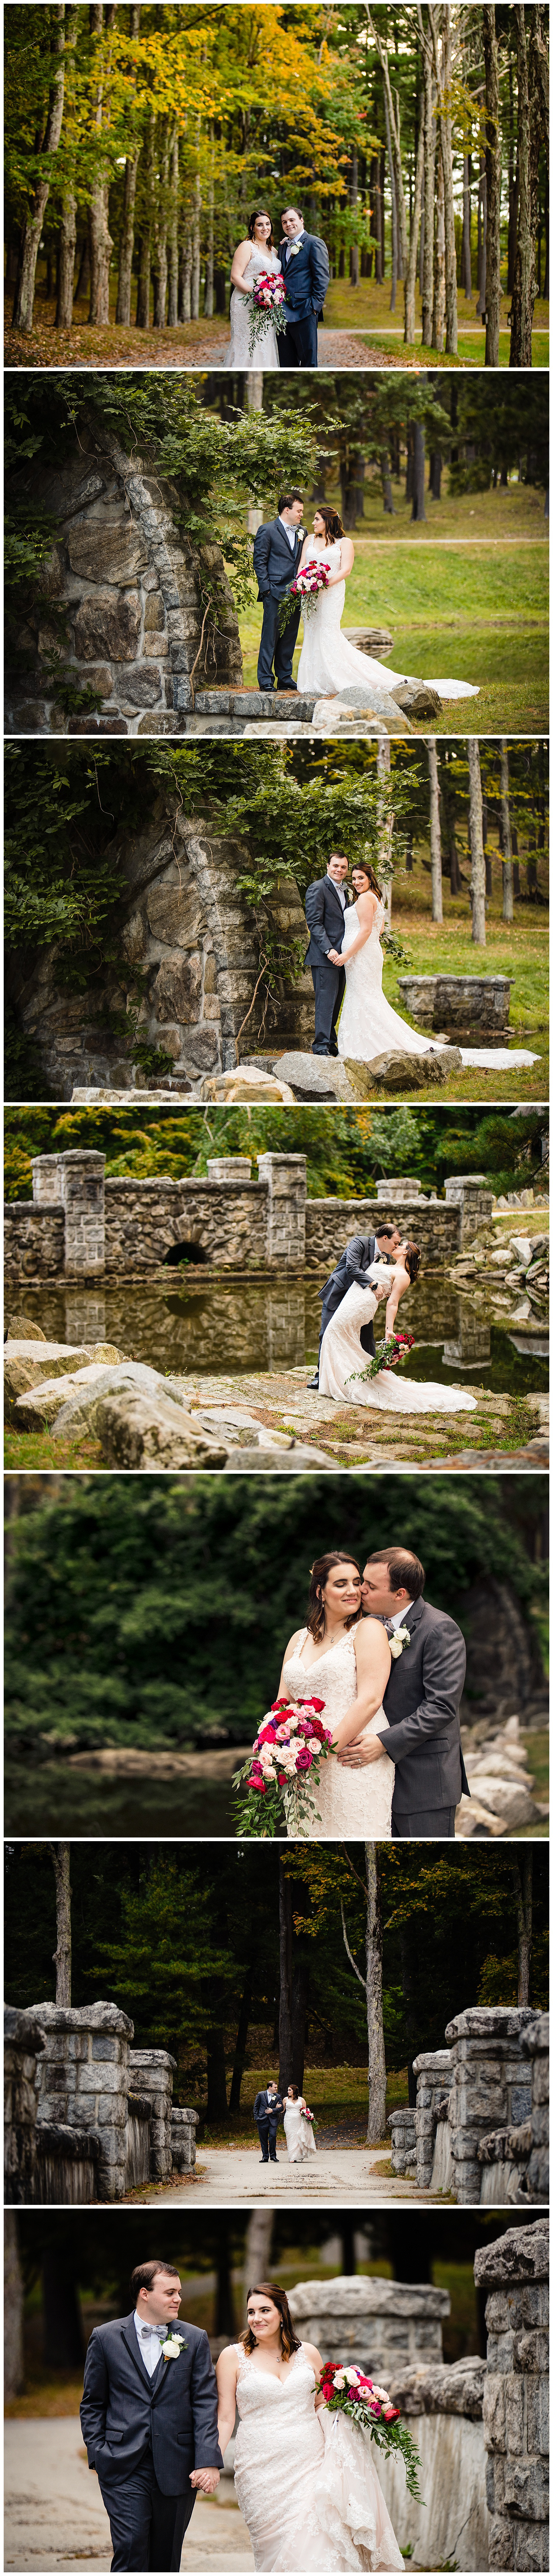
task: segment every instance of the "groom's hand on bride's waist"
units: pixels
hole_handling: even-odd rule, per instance
[[[194,2488],[205,2494],[210,2494],[214,2491],[220,2480],[220,2470],[214,2465],[213,2467],[197,2468],[190,2473],[190,2482]]]
[[[368,1763],[373,1763],[386,1753],[385,1743],[377,1735],[364,1745],[354,1741],[337,1756],[339,1762],[349,1767],[359,1767]]]

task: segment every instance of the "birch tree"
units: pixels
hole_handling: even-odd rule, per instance
[[[436,741],[428,739],[427,749],[430,791],[430,839],[431,861],[432,919],[441,924],[443,917],[442,890],[442,864],[440,818],[440,795]]]
[[[369,2103],[367,2133],[367,2145],[378,2145],[385,2135],[386,2109],[386,2070],[383,2023],[382,1972],[383,1933],[382,1918],[381,1869],[378,1843],[367,1842],[365,1846],[366,1900],[366,1928],[365,1932],[366,1976],[362,1976],[351,1951],[348,1939],[343,1901],[341,1905],[343,1937],[347,1955],[354,1972],[365,1992],[367,2013]]]
[[[88,213],[90,272],[90,296],[88,324],[103,327],[109,325],[109,275],[113,241],[109,231],[109,178],[100,165],[92,189]],[[110,56],[108,52],[95,85],[93,120],[98,136],[109,121],[109,106],[105,104],[105,95],[109,101]],[[104,23],[104,9],[102,4],[90,6],[91,33],[101,39],[104,26],[107,32],[114,26],[115,6],[106,7]]]
[[[431,345],[433,306],[435,162],[436,150],[436,125],[434,113],[433,55],[431,42],[423,24],[422,11],[419,4],[418,13],[424,68],[424,223],[423,266],[421,291],[422,313],[422,340],[424,345]]]
[[[483,834],[482,792],[479,747],[477,737],[468,737],[467,749],[469,774],[471,866],[472,930],[472,942],[486,946],[485,899],[485,856]]]
[[[485,76],[486,152],[486,198],[487,218],[486,241],[486,327],[485,364],[496,368],[499,363],[499,340],[501,292],[500,261],[501,143],[497,37],[495,5],[483,5],[483,41]]]
[[[439,50],[435,7],[431,6],[429,1],[428,16],[432,35],[437,95],[440,153],[443,178],[445,285],[446,353],[456,354],[458,341],[456,255],[453,183],[452,136],[449,108],[452,72],[451,49],[451,11],[449,5],[444,6],[442,14],[441,55]]]
[[[533,1882],[532,1854],[528,1853],[521,1862],[513,1862],[512,1875],[517,1921],[518,1953],[518,2006],[527,2006],[530,2001],[530,1971],[532,1944]]]
[[[502,917],[507,922],[512,922],[514,917],[512,848],[509,791],[509,778],[508,745],[506,740],[501,740],[500,747],[501,783],[502,867]]]
[[[44,1844],[32,1843],[23,1846],[24,1855],[46,1852],[52,1863],[55,1877],[56,1893],[56,1949],[52,1955],[56,1971],[56,2005],[68,2008],[71,2006],[71,1963],[72,1951],[71,1926],[70,1843],[65,1841],[49,1841]]]
[[[131,296],[135,206],[137,173],[140,155],[140,141],[135,150],[126,158],[123,197],[123,221],[119,257],[116,323],[129,327],[131,318]],[[140,6],[132,6],[131,11],[131,42],[138,44],[140,32]]]
[[[23,224],[17,281],[12,318],[14,327],[28,334],[32,332],[37,258],[43,221],[50,190],[50,160],[59,148],[63,119],[65,75],[65,0],[59,0],[54,12],[57,23],[53,46],[55,67],[53,73],[45,129],[40,148],[40,160],[44,165],[43,174],[39,176],[30,207]]]

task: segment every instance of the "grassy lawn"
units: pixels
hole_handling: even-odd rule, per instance
[[[348,280],[333,279],[326,296],[324,320],[327,329],[367,332],[375,346],[389,338],[395,348],[397,333],[403,346],[404,309],[403,286],[398,283],[395,313],[390,312],[390,277],[380,285],[369,279],[361,279],[355,289]],[[458,360],[424,347],[424,363],[433,367],[452,366],[459,362],[476,366],[484,366],[485,330],[476,312],[477,294],[475,289],[470,300],[458,289]],[[548,366],[549,306],[542,298],[537,300],[534,309],[532,352],[534,366]],[[510,338],[507,323],[510,300],[505,292],[501,296],[500,319],[500,366],[509,364]],[[405,350],[405,355],[422,354],[421,331],[421,301],[417,282],[415,294],[415,344]]]
[[[486,950],[472,947],[468,885],[452,898],[447,877],[443,881],[443,923],[433,923],[429,908],[429,879],[422,862],[429,859],[429,849],[417,850],[412,874],[398,869],[393,881],[392,928],[409,958],[409,965],[385,962],[383,981],[385,996],[411,1027],[417,1025],[408,1015],[398,979],[410,971],[426,975],[437,971],[478,975],[505,974],[514,978],[510,1000],[509,1033],[518,1047],[536,1051],[539,1061],[531,1069],[491,1072],[468,1067],[439,1090],[440,1103],[456,1098],[512,1101],[548,1098],[549,1032],[548,911],[525,903],[516,904],[513,925],[503,923],[501,911],[501,868],[495,850],[491,849],[493,892],[487,903]],[[459,849],[461,872],[468,875],[469,861]]]
[[[366,2140],[368,2094],[366,2066],[305,2066],[303,2090],[321,2131],[331,2131],[335,2146],[362,2147]],[[270,2053],[259,2068],[248,2068],[243,2078],[240,2111],[226,2122],[202,2126],[199,2141],[200,2151],[205,2146],[249,2148],[256,2143],[252,2122],[253,2104],[257,2091],[265,2082],[271,2059]],[[408,2101],[407,2069],[392,2074],[387,2083],[387,2113]],[[194,2107],[201,2107],[201,2086],[198,2092],[186,2095]],[[280,2129],[280,2151],[284,2146],[284,2131]],[[387,2145],[389,2141],[386,2131],[380,2144]]]
[[[526,1734],[521,1734],[526,1753],[528,1770],[532,1773],[537,1799],[544,1802],[549,1793],[549,1729],[545,1728],[541,1730],[533,1730]]]
[[[416,732],[540,733],[548,731],[548,556],[542,494],[526,486],[453,498],[449,495],[447,473],[443,476],[444,498],[439,504],[427,499],[427,521],[413,524],[402,484],[394,484],[394,517],[384,517],[379,479],[375,473],[367,479],[363,520],[355,531],[355,564],[347,585],[344,627],[386,624],[392,633],[391,666],[428,678],[465,678],[479,689],[478,699],[446,703],[439,718],[420,720]],[[239,617],[246,686],[255,685],[262,615],[252,587],[251,604]],[[292,668],[296,678],[303,631],[301,625]],[[339,500],[338,492],[329,490],[328,501]]]

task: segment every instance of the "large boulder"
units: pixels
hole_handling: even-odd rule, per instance
[[[391,693],[396,704],[405,715],[419,719],[429,716],[435,717],[441,713],[442,702],[436,690],[423,681],[408,679],[395,685]]]
[[[155,1398],[128,1389],[120,1394],[107,1395],[99,1403],[96,1412],[96,1430],[107,1465],[115,1469],[146,1470],[154,1466],[164,1471],[203,1466],[222,1468],[227,1464],[227,1447],[205,1432],[202,1425],[171,1398],[159,1395]]]
[[[100,1436],[97,1428],[100,1410],[105,1400],[112,1399],[123,1409],[141,1398],[149,1408],[151,1417],[160,1420],[162,1437],[174,1429],[174,1437],[191,1452],[187,1463],[202,1456],[212,1465],[224,1464],[227,1449],[208,1437],[197,1423],[193,1423],[175,1388],[171,1388],[160,1373],[141,1362],[123,1361],[117,1367],[94,1364],[76,1370],[62,1381],[51,1379],[18,1399],[13,1418],[17,1428],[36,1431],[52,1429],[54,1437],[76,1436],[81,1430]],[[123,1438],[120,1428],[116,1437]]]
[[[407,1050],[389,1048],[365,1064],[353,1059],[345,1059],[345,1069],[355,1098],[365,1098],[370,1091],[417,1092],[424,1086],[441,1087],[451,1074],[461,1070],[462,1062],[460,1050],[454,1047],[444,1047],[426,1054],[413,1054]]]
[[[72,1348],[45,1342],[37,1347],[34,1341],[12,1340],[5,1345],[4,1362],[4,1421],[13,1427],[27,1428],[18,1409],[21,1399],[37,1390],[46,1380],[50,1387],[52,1381],[74,1375],[78,1365],[120,1363],[121,1355],[115,1346],[106,1343]],[[65,1387],[60,1396],[61,1404],[65,1399]]]
[[[242,1104],[288,1106],[294,1105],[294,1093],[285,1081],[243,1065],[219,1075],[206,1076],[199,1088],[199,1098],[229,1105]]]
[[[366,690],[355,685],[328,698],[320,698],[315,704],[310,730],[314,733],[366,732],[373,736],[403,736],[413,731],[409,718],[398,709],[390,691],[377,691],[368,680]]]

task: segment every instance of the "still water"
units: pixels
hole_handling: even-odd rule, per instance
[[[107,1283],[100,1289],[48,1288],[25,1292],[25,1307],[49,1337],[75,1344],[108,1339],[125,1355],[139,1358],[163,1372],[238,1377],[255,1372],[279,1371],[313,1365],[317,1354],[321,1311],[316,1279],[245,1281],[243,1287],[215,1277],[186,1285],[186,1271],[171,1274],[171,1283]],[[513,1338],[438,1273],[421,1279],[401,1311],[400,1321],[415,1333],[415,1347],[398,1372],[448,1385],[465,1376],[494,1392],[519,1395],[547,1390],[548,1372],[545,1341],[523,1351],[515,1348]],[[384,1307],[376,1317],[376,1344],[384,1335]]]
[[[145,1777],[130,1780],[104,1778],[95,1771],[75,1773],[57,1764],[32,1767],[8,1760],[5,1773],[5,1833],[20,1839],[38,1831],[40,1835],[61,1835],[70,1838],[221,1838],[235,1835],[231,1783],[209,1784],[209,1755],[206,1750],[206,1778],[158,1780]]]

